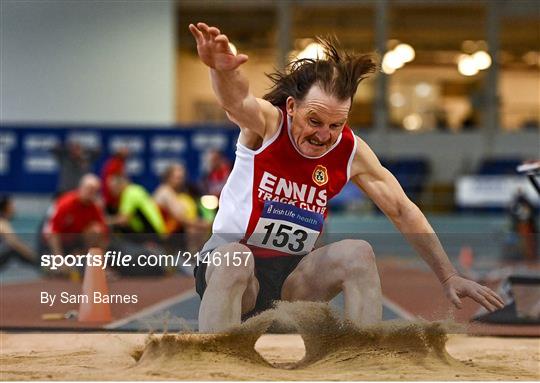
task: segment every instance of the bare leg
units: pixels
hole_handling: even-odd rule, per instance
[[[199,313],[199,331],[207,333],[220,332],[234,325],[241,323],[241,315],[254,308],[259,288],[258,282],[254,273],[254,263],[253,254],[247,255],[250,250],[244,245],[237,243],[232,243],[217,248],[210,257],[205,274],[207,286],[201,302]],[[233,256],[234,252],[241,260],[240,265],[236,266],[238,262],[233,263]],[[211,261],[213,256],[222,258],[220,263]]]
[[[373,251],[371,247],[367,242],[358,240],[344,240],[320,248],[315,250],[304,258],[286,280],[282,289],[282,299],[289,301],[303,300],[308,301],[329,301],[341,291],[343,291],[345,303],[345,318],[361,325],[379,323],[382,319],[382,303],[380,282]]]

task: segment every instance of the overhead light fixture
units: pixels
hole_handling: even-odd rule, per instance
[[[384,73],[388,74],[392,74],[398,69],[402,68],[406,63],[412,61],[415,56],[415,52],[412,46],[408,44],[401,43],[397,40],[389,40],[387,44],[389,46],[394,46],[396,47],[386,52],[383,57],[382,64],[382,69]]]
[[[490,67],[492,62],[490,55],[486,52],[482,50],[476,52],[472,55],[472,59],[473,59],[478,70],[484,70]]]
[[[309,44],[296,56],[296,59],[314,59],[312,60],[323,59],[325,56],[324,50],[322,46],[322,45],[319,44],[315,42],[313,42]]]
[[[420,82],[422,83],[418,83],[415,87],[415,93],[420,97],[427,97],[430,95],[432,88],[433,87],[429,84],[425,82]]]
[[[384,60],[383,59],[382,66],[382,71],[386,74],[393,74],[396,70],[396,69],[387,65],[388,64],[384,62]]]
[[[404,63],[411,62],[415,57],[415,52],[412,46],[408,44],[402,43],[400,43],[394,50],[399,56]]]
[[[415,131],[419,130],[422,126],[423,122],[422,117],[417,113],[413,113],[408,115],[403,119],[403,125],[406,130],[411,131]]]
[[[477,74],[480,70],[484,70],[490,67],[492,63],[491,57],[485,50],[479,50],[474,53],[470,55],[468,54],[461,54],[458,58],[458,69],[459,73],[465,76],[473,76]]]
[[[458,69],[459,73],[465,76],[473,76],[477,74],[478,73],[478,69],[474,60],[472,56],[463,54],[464,55],[460,55],[458,62]]]
[[[385,54],[383,58],[383,63],[387,65],[386,66],[390,68],[397,69],[402,68],[405,63],[402,59],[400,55],[395,51],[390,51]]]

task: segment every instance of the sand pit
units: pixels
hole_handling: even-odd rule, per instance
[[[463,335],[447,335],[443,325],[436,323],[385,323],[376,327],[358,328],[342,321],[325,305],[308,303],[280,304],[276,310],[267,311],[225,334],[216,335],[190,334],[147,336],[143,334],[1,334],[0,376],[2,380],[293,380],[540,380],[539,339],[474,337]],[[271,325],[282,327],[295,328],[299,335],[264,334]]]

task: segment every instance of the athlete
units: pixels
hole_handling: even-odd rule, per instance
[[[328,301],[343,291],[345,317],[353,322],[364,325],[382,321],[381,288],[373,250],[367,241],[345,240],[313,249],[327,213],[327,203],[350,179],[384,212],[436,274],[449,300],[460,309],[462,297],[470,297],[491,311],[503,307],[503,300],[490,289],[459,276],[449,260],[430,224],[416,205],[409,200],[393,175],[383,167],[367,144],[353,133],[347,124],[352,99],[360,82],[378,67],[369,55],[357,55],[342,51],[334,40],[322,40],[327,58],[315,60],[305,59],[291,63],[287,71],[275,73],[269,76],[275,85],[263,100],[250,93],[248,81],[239,69],[249,58],[244,54],[235,54],[230,50],[228,37],[215,28],[199,22],[188,26],[195,39],[200,60],[210,68],[211,82],[218,101],[232,121],[240,127],[235,164],[220,197],[220,207],[213,226],[213,235],[201,250],[202,261],[195,270],[197,291],[202,299],[199,314],[199,331],[204,332],[218,332],[239,323],[242,318],[269,308],[274,300],[299,301]]]

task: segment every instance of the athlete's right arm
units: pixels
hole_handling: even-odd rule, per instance
[[[250,92],[248,80],[238,68],[248,60],[248,56],[244,54],[235,55],[230,49],[228,37],[214,27],[210,27],[204,23],[197,23],[197,25],[190,24],[189,28],[197,43],[197,51],[202,62],[210,68],[212,85],[218,101],[227,114],[230,120],[237,124],[243,132],[247,131],[255,133],[262,138],[269,134],[278,124],[280,117],[278,110],[271,104],[265,100],[257,98]]]

